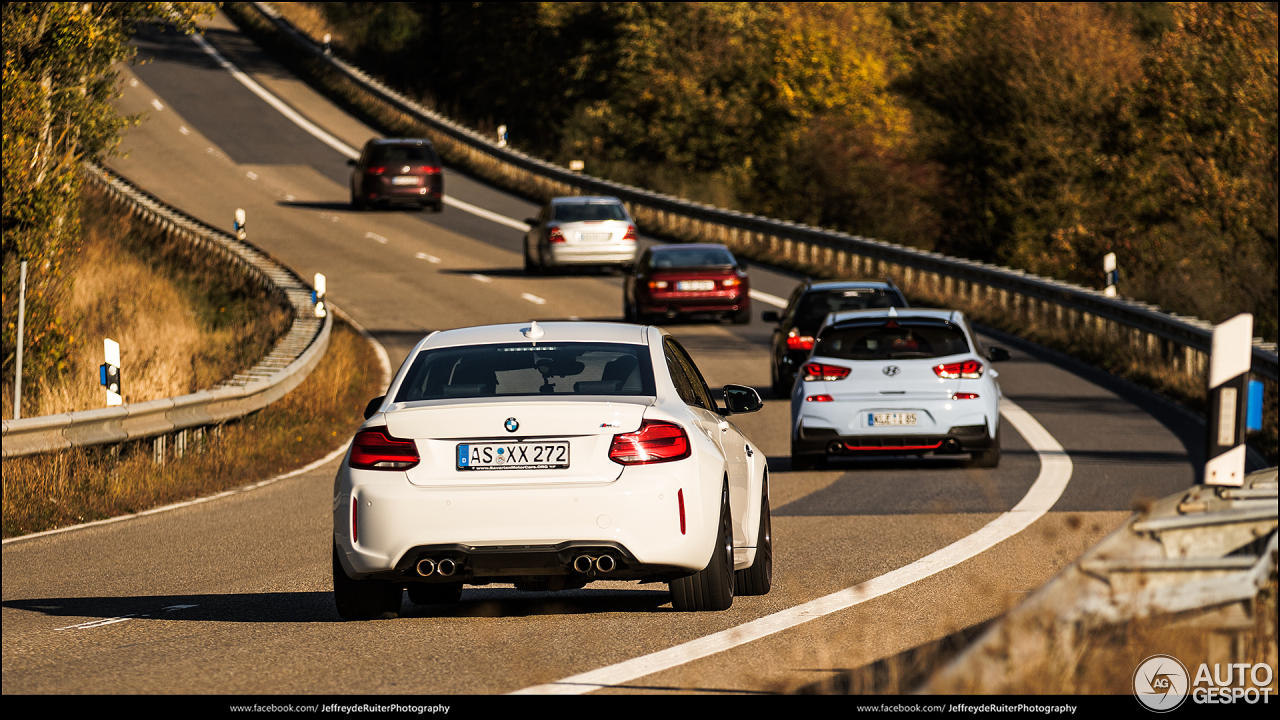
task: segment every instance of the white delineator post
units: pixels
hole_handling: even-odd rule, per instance
[[[324,299],[327,291],[326,284],[326,279],[323,274],[315,273],[314,288],[312,295],[312,300],[314,305],[315,317],[322,318],[327,315],[327,311]]]
[[[122,405],[121,369],[120,350],[118,342],[107,338],[104,342],[105,363],[100,369],[100,382],[106,389],[106,406],[113,406]]]
[[[1104,294],[1109,297],[1115,297],[1117,294],[1118,275],[1116,254],[1113,252],[1104,256],[1104,268],[1106,287],[1104,290]]]
[[[497,127],[498,145],[499,148],[503,148],[507,147],[507,142],[508,134],[506,125],[500,125]]]
[[[1241,314],[1214,327],[1208,379],[1208,426],[1204,483],[1208,485],[1241,486],[1244,480],[1246,451],[1245,443],[1248,376],[1251,368],[1253,319],[1251,314]]]
[[[246,212],[242,209],[237,207],[234,217],[234,227],[235,233],[238,239],[243,240],[247,239],[246,220]]]

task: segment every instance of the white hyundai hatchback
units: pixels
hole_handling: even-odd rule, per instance
[[[1000,390],[997,372],[986,363],[1009,358],[1008,351],[993,346],[984,354],[976,336],[960,311],[893,308],[831,313],[825,318],[808,361],[801,368],[791,396],[792,424],[792,469],[811,469],[836,456],[969,453],[974,467],[997,467],[1000,457]]]
[[[457,329],[433,333],[418,343],[399,370],[386,396],[373,400],[335,479],[333,514],[333,577],[339,615],[348,620],[397,617],[405,588],[414,604],[456,603],[465,584],[513,583],[520,590],[576,590],[597,579],[668,583],[676,610],[724,610],[736,595],[767,594],[773,573],[766,456],[729,421],[732,414],[754,412],[763,404],[753,388],[724,385],[725,408],[719,407],[698,369],[676,339],[660,328],[616,323],[531,323]]]

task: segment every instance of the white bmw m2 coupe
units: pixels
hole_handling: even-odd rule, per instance
[[[724,385],[725,408],[719,406],[693,361],[675,338],[661,328],[615,323],[530,323],[436,331],[418,343],[397,373],[386,396],[373,400],[335,479],[333,514],[333,581],[338,613],[347,620],[397,617],[405,588],[416,605],[458,602],[463,586],[510,582],[522,590],[578,589],[597,579],[668,583],[676,611],[727,610],[736,595],[763,595],[771,589],[772,563],[767,457],[729,420],[733,414],[755,412],[763,403],[749,386]]]

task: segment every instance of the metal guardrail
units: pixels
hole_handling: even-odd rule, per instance
[[[294,316],[291,328],[259,363],[214,388],[193,394],[99,409],[3,421],[3,457],[15,457],[79,446],[116,443],[161,436],[177,431],[214,425],[258,411],[296,387],[318,364],[327,349],[332,325],[332,312],[322,319],[314,317],[311,290],[299,277],[255,247],[173,208],[109,170],[87,162],[83,167],[90,180],[104,188],[109,195],[135,215],[170,234],[203,249],[222,256],[291,306]]]
[[[1175,616],[1180,625],[1210,628],[1221,633],[1257,631],[1259,621],[1270,622],[1269,634],[1275,635],[1275,619],[1255,603],[1260,590],[1277,575],[1277,467],[1248,474],[1241,489],[1198,485],[1155,502],[1147,514],[1134,516],[988,630],[938,673],[920,691],[924,693],[987,693],[1022,684],[1034,686],[1038,680],[1028,675],[1044,671],[1043,658],[1058,657],[1068,663],[1088,641],[1087,634],[1094,628],[1122,625],[1136,619]]]
[[[563,195],[611,195],[619,197],[645,231],[692,241],[719,242],[754,259],[805,268],[827,268],[837,272],[881,276],[890,273],[906,290],[944,296],[950,304],[979,317],[992,312],[1111,347],[1122,346],[1149,364],[1158,364],[1196,379],[1205,377],[1212,338],[1212,324],[1196,318],[1167,313],[1147,303],[1105,296],[1102,292],[1001,267],[790,222],[725,210],[580,174],[511,149],[497,147],[495,141],[426,108],[341,59],[324,53],[323,48],[294,27],[266,2],[251,5],[300,48],[318,58],[381,101],[422,123],[443,155],[465,161],[471,170],[492,182],[541,198]],[[1280,376],[1276,344],[1254,341],[1252,372],[1273,382]]]

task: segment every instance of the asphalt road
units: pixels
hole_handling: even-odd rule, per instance
[[[1044,473],[1044,456],[1006,422],[1002,464],[995,470],[966,469],[953,458],[853,461],[824,472],[789,471],[786,399],[774,399],[738,423],[770,457],[775,543],[775,589],[766,597],[740,598],[724,613],[673,613],[665,586],[600,582],[572,592],[536,594],[504,586],[469,587],[453,608],[406,606],[398,621],[341,623],[330,595],[330,491],[337,462],[263,487],[137,519],[5,543],[3,550],[3,693],[487,694],[519,691],[678,647],[899,571],[1007,516]],[[408,210],[356,214],[347,208],[347,160],[252,94],[188,37],[149,34],[138,39],[143,54],[155,60],[128,73],[120,108],[149,116],[127,134],[115,170],[205,222],[230,230],[235,208],[247,210],[249,239],[305,276],[324,272],[331,300],[380,339],[396,367],[415,342],[432,329],[535,319],[621,319],[621,278],[584,275],[527,278],[521,270],[520,231],[449,206],[440,215]],[[1191,416],[1145,391],[1013,338],[987,337],[1012,351],[1012,360],[997,366],[1004,394],[1037,421],[1070,458],[1069,481],[1049,510],[1020,532],[948,568],[815,619],[600,689],[601,693],[758,693],[790,690],[986,621],[1041,585],[1122,521],[1135,504],[1185,488],[1194,481],[1203,429]],[[205,36],[227,59],[312,122],[355,148],[376,134],[294,79],[220,18]],[[760,301],[751,325],[671,324],[713,386],[735,381],[767,390],[769,326],[759,322]],[[536,205],[446,168],[446,194],[518,221],[536,213]],[[753,287],[784,298],[798,281],[794,275],[753,266]]]

